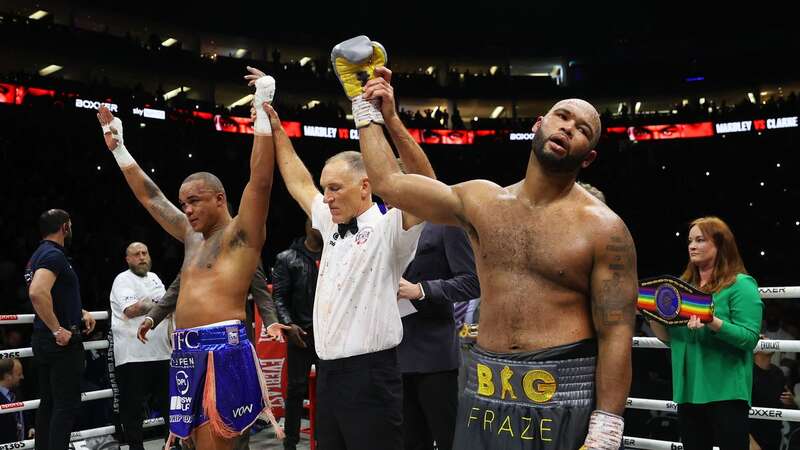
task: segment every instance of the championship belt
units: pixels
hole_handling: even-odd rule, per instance
[[[646,317],[654,319],[666,325],[675,325],[686,324],[692,315],[696,316],[704,323],[712,322],[714,314],[714,307],[711,295],[698,290],[684,281],[672,276],[667,275],[641,280],[640,283],[637,307]]]

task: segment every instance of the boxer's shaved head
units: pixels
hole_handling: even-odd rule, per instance
[[[594,147],[599,139],[602,129],[600,115],[594,106],[590,103],[582,99],[574,98],[559,101],[551,108],[548,114],[561,108],[577,110],[583,113],[584,119],[588,121],[589,124],[594,131],[591,146]]]
[[[181,209],[187,217],[193,230],[197,232],[204,232],[213,227],[221,218],[229,214],[225,190],[219,178],[208,172],[197,172],[187,177],[181,185],[179,192],[179,201]]]
[[[599,113],[589,102],[579,99],[567,99],[558,102],[549,110],[545,116],[538,118],[532,129],[534,136],[532,144],[532,152],[540,164],[548,171],[559,173],[577,173],[592,163],[597,155],[595,148],[599,140],[602,128]]]
[[[195,181],[202,181],[206,188],[211,191],[215,193],[221,193],[225,194],[225,190],[220,179],[212,173],[206,172],[197,172],[188,176],[181,184],[186,184]]]

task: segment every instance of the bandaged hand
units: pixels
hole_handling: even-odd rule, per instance
[[[253,102],[255,109],[254,132],[257,135],[272,135],[272,128],[268,117],[263,107],[263,103],[271,104],[274,98],[275,90],[275,79],[256,68],[247,66],[248,73],[244,78],[248,80],[248,85],[256,88]]]
[[[591,413],[587,436],[581,449],[592,450],[618,450],[622,442],[624,426],[624,418],[601,410],[596,410]]]
[[[97,117],[101,125],[101,127],[107,147],[112,153],[120,167],[123,168],[134,165],[136,162],[124,146],[123,131],[122,121],[118,118],[113,116],[106,106],[101,106],[98,111]]]

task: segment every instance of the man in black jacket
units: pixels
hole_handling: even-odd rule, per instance
[[[313,311],[318,269],[323,243],[319,232],[311,227],[310,219],[306,219],[305,236],[297,239],[290,248],[278,254],[273,271],[273,297],[279,322],[292,328],[284,332],[288,339],[287,360],[288,380],[284,427],[286,435],[284,442],[284,450],[294,450],[299,441],[299,431],[304,399],[307,393],[309,369],[317,360],[314,344],[313,329]]]
[[[415,258],[408,267],[400,284],[398,298],[410,300],[417,311],[403,317],[403,339],[398,348],[399,363],[403,374],[404,434],[405,450],[432,450],[434,440],[439,450],[448,450],[452,448],[458,402],[458,369],[460,365],[460,348],[454,316],[454,302],[465,302],[480,296],[479,283],[476,274],[473,252],[465,232],[457,227],[426,223],[419,241]]]

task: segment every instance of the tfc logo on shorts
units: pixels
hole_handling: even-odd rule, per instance
[[[179,329],[174,331],[173,339],[175,344],[174,351],[193,350],[200,348],[200,338],[198,329]]]
[[[219,427],[237,433],[244,432],[265,408],[264,395],[261,389],[260,376],[253,347],[247,338],[244,326],[240,324],[233,326],[225,325],[176,330],[173,335],[174,349],[172,355],[170,369],[170,431],[183,439],[191,435],[193,429],[212,419],[214,428]],[[215,395],[205,398],[205,393],[212,390]],[[205,415],[205,410],[214,411],[209,417]],[[205,386],[213,381],[214,386]]]

